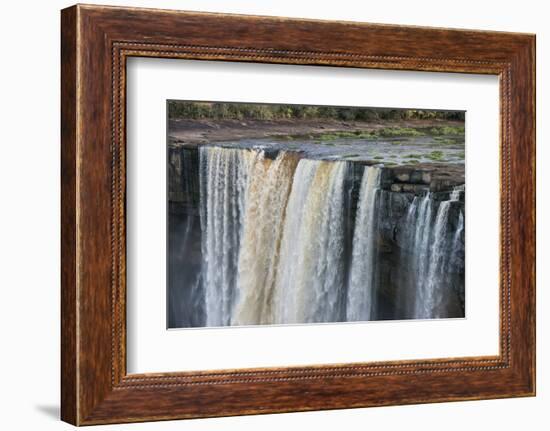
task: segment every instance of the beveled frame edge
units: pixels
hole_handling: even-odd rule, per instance
[[[62,10],[62,151],[62,419],[75,425],[323,409],[535,395],[535,277],[535,209],[534,78],[535,39],[532,35],[275,18],[79,5]],[[498,357],[462,358],[300,367],[125,375],[125,66],[128,56],[136,56],[278,63],[495,74],[501,76],[501,351]],[[326,37],[330,34],[340,34],[338,39]]]

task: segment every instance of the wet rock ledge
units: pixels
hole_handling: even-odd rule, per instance
[[[409,201],[415,196],[422,196],[430,191],[435,199],[448,199],[449,194],[458,186],[464,185],[464,166],[457,164],[429,163],[420,163],[408,165],[382,167],[381,184],[382,190],[409,195]],[[199,192],[199,166],[198,143],[189,144],[172,142],[168,147],[169,191],[169,202],[184,203],[194,191]],[[351,189],[358,189],[363,171],[363,166],[381,164],[374,161],[347,161],[352,167],[352,180]],[[267,157],[274,158],[278,155],[278,150],[268,151]],[[193,201],[187,203],[193,205],[198,204],[198,196],[194,196]]]

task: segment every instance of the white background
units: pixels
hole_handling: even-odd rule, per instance
[[[128,62],[128,120],[127,164],[128,184],[127,215],[128,279],[128,373],[340,363],[470,356],[498,355],[499,315],[498,229],[499,205],[499,81],[497,76],[463,74],[368,70],[345,68],[211,62],[167,59],[135,58]],[[281,103],[330,104],[345,106],[365,106],[460,110],[466,110],[466,318],[400,322],[396,321],[313,325],[280,325],[251,327],[166,330],[166,200],[166,115],[166,99],[191,99]]]
[[[4,2],[0,19],[2,39],[0,155],[1,210],[0,215],[0,285],[3,293],[0,312],[2,335],[0,396],[2,408],[0,427],[11,430],[28,429],[53,430],[71,428],[57,420],[59,404],[59,47],[59,9],[71,4],[63,1]],[[550,116],[549,71],[550,31],[545,2],[533,0],[484,2],[465,0],[458,2],[396,0],[389,2],[361,2],[350,0],[331,2],[284,0],[245,1],[229,0],[165,1],[141,0],[110,2],[106,0],[102,3],[181,9],[365,21],[387,23],[532,32],[537,33],[538,200],[538,320],[538,397],[532,398],[318,412],[100,427],[95,429],[206,430],[353,429],[465,430],[487,427],[500,430],[547,429],[550,422],[549,323],[550,298],[545,291],[549,274],[543,263],[549,259],[550,232],[544,222],[550,215],[550,196],[547,191],[550,171],[542,169],[550,162],[550,153],[546,145],[550,131],[547,120]]]

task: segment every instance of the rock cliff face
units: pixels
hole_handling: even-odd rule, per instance
[[[345,268],[342,286],[348,286],[358,218],[361,204],[362,181],[367,169],[376,165],[378,181],[372,193],[373,217],[369,245],[372,249],[373,273],[373,302],[377,306],[371,316],[372,320],[447,317],[464,317],[464,166],[428,163],[405,166],[381,166],[371,162],[346,161],[343,204],[343,260]],[[205,326],[207,319],[207,300],[201,273],[204,260],[204,222],[206,209],[200,195],[206,193],[201,183],[201,159],[197,145],[170,144],[168,152],[169,257],[168,279],[169,303],[169,327]],[[342,305],[342,310],[329,321],[346,320],[346,305]],[[266,151],[265,157],[272,160],[277,159],[278,151]],[[348,298],[349,309],[349,294],[344,291],[342,295]]]
[[[195,301],[194,291],[198,288],[202,263],[201,242],[202,232],[200,218],[199,152],[197,148],[170,147],[168,153],[168,260],[168,304],[169,328],[180,327],[201,326],[201,320],[195,316],[203,314],[200,303]]]
[[[397,193],[405,193],[410,198],[430,192],[441,193],[435,196],[445,197],[458,186],[464,186],[464,170],[463,165],[446,165],[435,163],[423,163],[406,166],[391,166],[382,168],[381,189]],[[168,179],[169,201],[198,208],[199,196],[199,145],[195,144],[189,145],[173,143],[169,146],[168,155]],[[349,161],[352,168],[352,174],[349,185],[351,187],[360,183],[364,166],[374,165],[378,162],[371,162]],[[273,159],[277,156],[278,150],[265,150],[266,157]]]

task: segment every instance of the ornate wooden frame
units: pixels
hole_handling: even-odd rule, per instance
[[[62,315],[61,336],[62,342],[61,419],[76,425],[375,406],[535,395],[535,35],[263,17],[78,5],[62,11],[61,41],[62,53]],[[213,60],[492,74],[500,76],[501,136],[501,166],[500,355],[492,357],[466,357],[429,360],[257,369],[127,375],[125,363],[125,95],[126,58],[137,56]]]

